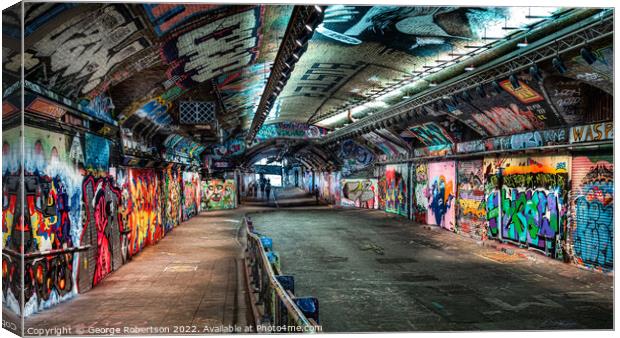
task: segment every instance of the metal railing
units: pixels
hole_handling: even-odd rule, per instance
[[[245,216],[244,221],[247,235],[246,256],[246,272],[251,301],[256,324],[256,332],[261,333],[316,333],[321,331],[318,315],[318,299],[311,297],[295,297],[294,292],[294,280],[293,276],[282,275],[278,255],[273,249],[271,238],[256,233],[250,218]]]

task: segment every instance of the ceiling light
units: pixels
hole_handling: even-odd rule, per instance
[[[525,37],[523,42],[521,42],[517,43],[517,47],[522,48],[527,47],[528,45],[527,37],[526,39]]]
[[[515,89],[519,89],[521,86],[520,82],[518,80],[516,75],[515,74],[511,74],[509,77],[509,80],[514,90]]]
[[[597,57],[596,56],[591,50],[589,46],[584,46],[586,47],[581,48],[580,53],[582,58],[590,65],[597,61]]]
[[[429,87],[435,87],[438,85],[434,82],[430,82],[429,85]]]
[[[476,68],[472,65],[468,66],[463,69],[466,71],[472,71]]]
[[[535,63],[534,65],[530,66],[529,69],[529,73],[532,78],[539,82],[543,80],[542,76],[538,67]]]
[[[560,74],[564,74],[567,70],[567,69],[560,57],[559,56],[554,57],[552,61],[553,66]]]
[[[306,24],[305,27],[308,32],[313,32],[314,30],[314,28],[308,24]]]

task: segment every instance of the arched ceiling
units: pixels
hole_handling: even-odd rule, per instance
[[[295,23],[293,6],[281,5],[25,3],[25,80],[117,122],[123,139],[127,138],[150,147],[170,144],[197,157],[232,158],[245,165],[262,156],[284,157],[318,166],[350,165],[406,156],[416,147],[440,148],[444,145],[528,131],[574,125],[590,121],[584,112],[582,92],[595,91],[612,95],[613,47],[609,41],[598,41],[588,46],[599,59],[590,65],[575,51],[562,57],[567,70],[560,75],[549,60],[539,63],[541,80],[524,70],[515,75],[520,87],[516,91],[507,75],[481,87],[482,95],[475,91],[448,97],[411,111],[406,117],[370,125],[364,123],[373,115],[380,115],[417,95],[428,92],[462,75],[466,67],[473,71],[511,53],[528,51],[536,42],[604,12],[600,9],[565,9],[538,7],[417,7],[336,5],[319,7],[323,19],[303,41],[296,41],[301,48],[264,123],[250,144],[244,142],[266,86],[274,64],[290,26]],[[19,79],[19,14],[9,11],[4,12],[3,91]],[[357,132],[339,140],[329,135],[343,127]]]

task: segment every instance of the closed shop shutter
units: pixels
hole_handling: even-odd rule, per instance
[[[572,218],[569,244],[574,261],[579,264],[605,270],[613,270],[613,202],[614,198],[613,165],[613,156],[610,154],[601,156],[575,155],[572,162],[572,189],[571,200]]]

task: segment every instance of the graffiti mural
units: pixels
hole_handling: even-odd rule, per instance
[[[181,184],[182,176],[179,168],[175,168],[171,166],[163,171],[163,195],[165,196],[163,217],[164,229],[166,233],[180,224],[182,215],[182,195]]]
[[[486,211],[488,223],[488,233],[490,237],[536,249],[558,259],[563,257],[563,248],[559,244],[565,234],[567,223],[568,156],[550,156],[546,157],[484,158]]]
[[[200,177],[198,173],[190,172],[183,172],[182,176],[183,178],[183,219],[184,221],[198,214],[199,210],[201,206],[201,190]]]
[[[358,171],[367,167],[374,161],[374,156],[371,151],[350,139],[341,142],[338,156],[343,162],[342,175],[347,176],[354,172]]]
[[[614,223],[613,218],[614,197],[613,156],[592,157],[586,156],[577,156],[572,159],[572,204],[573,220],[570,244],[572,249],[575,261],[580,264],[606,270],[613,270]]]
[[[342,189],[341,196],[341,201],[340,205],[344,206],[371,209],[378,209],[378,184],[376,179],[343,179],[340,185]]]
[[[230,179],[222,180],[224,179],[213,179],[206,181],[202,181],[202,189],[201,187],[202,195],[201,206],[202,210],[214,210],[231,209],[236,208],[236,185],[234,180]]]
[[[428,146],[438,146],[442,145],[451,144],[455,142],[454,138],[448,134],[448,132],[442,127],[437,124],[432,122],[429,122],[424,124],[412,126],[408,128],[401,133],[401,138],[402,137],[408,140],[416,139],[422,144]]]
[[[119,209],[122,198],[121,190],[117,187],[114,179],[110,176],[98,177],[87,175],[83,183],[83,196],[85,220],[81,236],[82,245],[91,245],[87,252],[80,255],[79,270],[79,291],[84,292],[100,283],[106,276],[120,267],[123,262],[123,252],[121,244],[121,234],[125,229]]]
[[[258,30],[261,24],[262,12],[261,5],[254,8],[213,20],[203,20],[199,23],[188,26],[183,29],[175,36],[165,41],[162,46],[161,53],[164,62],[169,65],[167,72],[168,78],[177,78],[176,84],[184,88],[188,88],[249,64],[254,61],[257,55],[256,50],[259,40]],[[212,19],[210,16],[205,19]]]
[[[387,158],[396,158],[400,156],[406,156],[408,152],[406,149],[396,144],[385,138],[379,134],[374,132],[370,132],[361,136],[367,141],[380,149],[383,154],[387,156]]]
[[[285,138],[314,139],[326,136],[327,134],[327,129],[320,127],[303,123],[289,122],[277,123],[264,125],[260,128],[256,136],[256,143],[265,141],[274,138]]]
[[[111,142],[107,139],[89,133],[85,133],[85,155],[84,153],[85,164],[84,162],[86,168],[94,170],[102,170],[106,171],[109,167],[110,149],[110,144]]]
[[[3,304],[17,314],[21,313],[18,298],[24,305],[24,315],[29,315],[54,305],[75,295],[78,291],[74,287],[76,279],[73,249],[80,246],[81,212],[80,201],[82,194],[80,189],[82,178],[77,167],[70,158],[69,149],[71,144],[69,136],[29,127],[24,127],[24,180],[23,191],[19,180],[20,165],[19,146],[19,128],[3,131],[3,209],[2,216],[3,248],[15,253],[28,253],[32,254],[54,250],[55,254],[44,254],[37,258],[25,260],[25,274],[23,279],[19,277],[20,263],[3,254]],[[24,197],[24,210],[23,225],[18,222],[22,213],[21,200],[22,190]],[[24,298],[20,298],[23,289]]]
[[[35,72],[39,83],[63,95],[75,98],[83,95],[94,89],[104,80],[106,74],[117,64],[151,45],[149,41],[138,33],[143,30],[142,24],[138,18],[133,15],[127,6],[118,4],[104,6],[87,14],[75,16],[47,34],[32,46],[35,57],[46,62],[47,67],[39,67],[39,71]]]
[[[571,127],[569,132],[570,138],[570,143],[578,143],[599,141],[608,140],[612,140],[614,135],[613,132],[613,122],[607,122],[603,123],[599,123],[581,126]]]
[[[427,220],[428,224],[438,225],[449,230],[455,230],[455,200],[456,196],[455,161],[448,161],[446,162],[433,162],[428,164],[428,186],[427,195],[428,199]]]
[[[459,161],[457,164],[457,175],[458,187],[456,232],[461,233],[479,240],[484,240],[487,238],[486,217],[484,194],[484,185],[483,164],[483,160],[473,160],[471,161]]]
[[[221,9],[224,6],[213,4],[174,4],[158,3],[156,4],[145,4],[143,5],[149,19],[153,24],[154,29],[157,34],[161,36],[183,25],[183,24],[200,15]]]
[[[119,211],[121,215],[121,225],[123,226],[122,245],[122,254],[124,261],[135,255],[148,245],[154,244],[164,236],[164,230],[162,220],[162,198],[159,178],[155,171],[151,169],[143,169],[131,168],[125,173],[119,171],[117,174],[117,181],[122,188],[122,196]]]
[[[385,177],[386,190],[385,205],[385,211],[398,214],[404,216],[408,216],[408,193],[409,195],[408,186],[408,173],[407,164],[403,164],[401,165],[390,165],[386,166]]]
[[[421,223],[427,223],[427,212],[429,204],[428,197],[429,197],[428,186],[428,168],[426,163],[417,163],[412,166],[414,186],[414,191],[412,204],[413,212],[412,216],[415,221]]]

